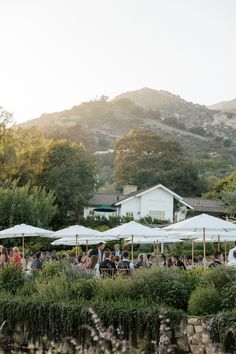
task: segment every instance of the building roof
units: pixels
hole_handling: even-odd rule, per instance
[[[187,206],[188,208],[193,209],[193,207],[186,202],[188,201],[184,201],[184,199],[180,196],[169,189],[161,184],[157,184],[157,185],[141,190],[130,194],[126,196],[122,196],[125,197],[121,199],[114,205],[118,205],[117,206],[133,198],[142,196],[142,195],[152,191],[156,189],[160,188],[171,194],[176,199],[181,203]]]
[[[89,206],[95,206],[106,205],[111,206],[115,204],[123,198],[127,197],[126,196],[117,194],[96,193],[95,193],[91,199],[89,201]]]
[[[227,208],[223,201],[218,199],[211,199],[193,198],[183,198],[183,199],[185,202],[193,207],[194,211],[198,212],[202,212],[202,213],[206,212],[222,214],[226,214],[227,212]]]

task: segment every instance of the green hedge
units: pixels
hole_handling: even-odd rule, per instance
[[[212,316],[208,322],[208,330],[212,341],[217,343],[221,343],[225,352],[231,353],[235,353],[236,345],[236,307],[235,309],[231,311],[221,312],[217,314],[214,316]]]
[[[144,301],[137,301],[125,300],[118,302],[88,302],[64,303],[60,302],[56,303],[39,301],[28,300],[20,298],[12,299],[0,299],[0,323],[7,319],[7,324],[4,333],[11,336],[16,331],[25,331],[31,340],[36,340],[46,335],[49,340],[59,341],[64,337],[71,336],[78,338],[82,341],[86,341],[88,336],[81,327],[82,324],[91,324],[91,318],[86,309],[90,307],[94,309],[103,322],[105,326],[113,325],[116,328],[120,327],[124,334],[124,338],[132,338],[132,345],[137,345],[138,339],[150,341],[159,339],[159,326],[160,324],[159,315],[162,310],[158,305],[150,305]],[[184,311],[170,308],[167,311],[173,328],[177,328],[180,323],[185,317]]]

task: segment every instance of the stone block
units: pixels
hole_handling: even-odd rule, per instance
[[[207,345],[207,344],[211,343],[210,339],[208,334],[204,333],[202,335],[202,343]]]
[[[205,354],[205,352],[204,347],[203,349],[201,345],[196,345],[192,344],[190,345],[191,353],[194,354]]]
[[[195,325],[194,328],[196,333],[202,333],[203,331],[203,326],[201,325]]]
[[[202,342],[202,338],[201,333],[195,333],[190,337],[189,338],[189,343],[195,345],[200,345]]]
[[[184,335],[183,337],[177,339],[177,345],[179,350],[181,350],[181,352],[187,352],[185,353],[189,352],[190,349],[188,343],[187,339]]]
[[[189,317],[187,321],[188,324],[196,326],[194,325],[202,325],[202,320],[198,317]]]
[[[194,328],[194,326],[189,324],[186,326],[186,331],[187,335],[191,335],[190,336],[194,334],[195,333]]]

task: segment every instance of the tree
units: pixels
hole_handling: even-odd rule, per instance
[[[55,196],[53,192],[46,192],[45,188],[37,187],[32,187],[28,184],[22,187],[18,187],[18,181],[14,181],[12,182],[8,181],[0,186],[0,224],[2,228],[7,228],[17,224],[24,223],[40,227],[48,227],[57,210],[57,206],[55,204]]]
[[[82,206],[86,205],[91,196],[94,189],[95,181],[95,166],[94,161],[82,145],[78,145],[65,140],[52,142],[44,162],[42,171],[38,178],[39,185],[45,186],[46,190],[54,190],[56,195],[56,200],[60,210],[60,215],[64,218],[68,210],[74,210],[77,214],[77,211],[81,210]]]
[[[5,110],[1,107],[0,108],[0,143],[3,138],[6,132],[8,127],[13,123],[13,117],[12,113],[9,112]]]
[[[42,169],[44,160],[51,141],[46,139],[39,130],[35,128],[27,129],[18,128],[16,129],[10,129],[8,133],[8,138],[0,145],[0,160],[1,164],[0,177],[0,181],[4,181],[7,179],[18,179],[18,185],[24,185],[29,182],[35,186],[37,175],[40,174]]]
[[[236,192],[236,171],[228,175],[223,178],[219,179],[215,182],[213,184],[210,188],[210,192],[207,193],[203,196],[207,199],[217,198],[218,199],[222,199],[223,194],[226,192]]]
[[[137,185],[140,188],[145,188],[158,183],[161,183],[178,193],[185,195],[200,195],[206,186],[199,179],[197,170],[192,164],[179,142],[171,138],[164,137],[152,131],[146,130],[133,130],[118,140],[115,146],[116,159],[115,160],[115,170],[116,180],[119,187],[125,184],[130,183]]]

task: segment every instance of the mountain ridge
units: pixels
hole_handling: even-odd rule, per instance
[[[103,96],[100,99],[82,103],[69,109],[60,112],[50,113],[45,113],[39,117],[18,125],[23,128],[27,128],[35,126],[41,129],[45,135],[54,138],[68,138],[74,141],[79,142],[84,139],[92,151],[111,149],[117,137],[125,134],[132,129],[150,129],[158,132],[163,135],[171,136],[179,140],[194,157],[201,157],[207,154],[218,154],[231,161],[236,167],[236,113],[210,109],[206,106],[189,102],[179,96],[163,90],[156,90],[145,87],[139,90],[124,92],[110,100]]]

